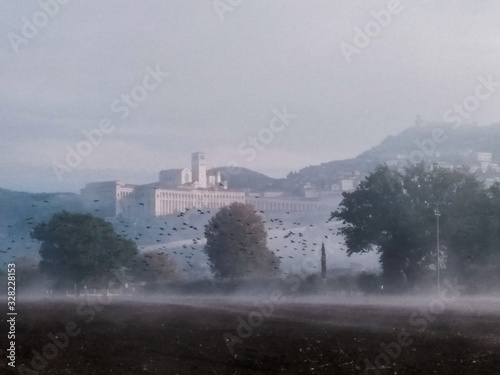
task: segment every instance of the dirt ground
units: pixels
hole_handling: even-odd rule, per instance
[[[287,302],[263,305],[252,301],[243,303],[218,299],[213,302],[164,298],[164,302],[91,301],[87,302],[65,300],[18,302],[16,322],[16,370],[7,365],[6,353],[8,325],[5,314],[0,318],[1,348],[0,373],[9,374],[276,374],[498,374],[500,370],[500,313],[446,310],[432,313],[412,307],[400,308],[368,305],[328,304]]]

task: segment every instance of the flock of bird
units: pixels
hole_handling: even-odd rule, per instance
[[[132,261],[134,266],[139,267],[144,271],[153,270],[160,273],[164,272],[163,268],[168,269],[172,264],[166,258],[171,257],[177,261],[182,260],[185,265],[180,265],[182,272],[187,273],[191,271],[203,262],[206,264],[206,257],[199,255],[203,253],[205,223],[212,215],[212,211],[190,208],[186,208],[185,210],[169,217],[167,222],[159,219],[153,220],[148,224],[140,227],[127,220],[121,219],[114,220],[113,224],[117,233],[126,238],[135,240],[144,254]],[[288,210],[282,213],[282,218],[278,217],[268,218],[264,210],[255,210],[254,213],[263,216],[264,229],[267,233],[267,239],[273,253],[280,260],[293,260],[316,252],[321,245],[319,232],[323,232],[321,241],[328,240],[333,233],[324,234],[325,229],[332,233],[335,228],[316,224],[302,224],[298,221],[288,222],[285,218],[292,214]],[[235,243],[249,261],[253,254],[251,247],[235,237],[235,233],[228,233],[229,239]],[[1,249],[0,253],[9,254],[11,259],[16,259],[15,248],[16,240],[12,238],[10,246]],[[28,216],[24,221],[32,230],[37,224],[34,216]],[[30,239],[24,248],[31,249],[38,241]],[[16,231],[12,231],[13,225],[8,225],[8,234],[15,235]],[[270,260],[275,269],[279,269],[279,265],[274,260]],[[31,203],[32,210],[40,208],[39,204]],[[26,242],[27,234],[20,239]],[[49,200],[44,200],[42,204],[49,204]],[[171,246],[178,242],[183,242],[176,246]],[[98,203],[99,199],[95,199],[94,203]],[[152,258],[165,258],[164,260]],[[252,224],[247,222],[247,227]],[[100,211],[96,207],[95,212]],[[314,237],[313,241],[308,237]],[[326,225],[331,221],[327,220]]]
[[[131,234],[135,240],[144,243],[150,243],[156,241],[157,245],[140,246],[141,250],[150,252],[159,256],[171,256],[184,262],[186,266],[182,268],[182,272],[189,272],[198,265],[195,261],[207,263],[204,256],[197,258],[202,251],[204,242],[204,225],[194,224],[190,221],[198,221],[195,216],[209,214],[209,210],[205,211],[186,208],[185,210],[172,217],[171,221],[163,221],[158,225],[147,225],[140,231]],[[329,239],[335,229],[334,227],[327,228],[320,225],[317,230],[329,233],[320,235],[315,231],[311,233],[319,224],[309,224],[305,225],[298,221],[290,223],[283,218],[273,217],[263,221],[268,237],[269,244],[273,246],[272,251],[278,259],[300,262],[300,256],[304,257],[316,252],[321,245],[320,239],[324,241]],[[226,235],[231,242],[241,250],[241,254],[250,261],[253,253],[250,245],[237,238],[233,232]],[[165,243],[165,236],[171,236],[185,238],[182,245],[172,247]],[[131,224],[121,219],[118,224],[122,226],[120,233],[130,233]],[[143,271],[153,265],[147,260],[142,260]],[[275,269],[279,269],[279,265],[272,258],[270,262]],[[261,214],[265,217],[265,211],[255,209],[254,213]],[[236,219],[243,224],[250,225],[252,224]],[[285,211],[284,215],[290,215],[290,211]],[[314,240],[309,239],[305,237],[314,237]],[[248,274],[254,272],[247,269]],[[225,260],[227,264],[231,260]],[[286,232],[280,234],[279,231]],[[187,216],[188,220],[184,220]]]
[[[23,219],[22,223],[18,223],[16,226],[12,224],[7,225],[6,236],[0,243],[0,254],[8,254],[8,260],[2,264],[5,264],[20,257],[17,253],[19,248],[29,250],[36,246],[38,242],[30,237],[30,232],[37,224],[35,215]],[[34,213],[38,214],[39,212],[38,208],[46,209],[50,203],[47,199],[37,203],[31,202],[30,205]],[[17,232],[19,226],[24,230],[27,225],[29,229],[21,235]],[[31,267],[36,267],[32,263]]]

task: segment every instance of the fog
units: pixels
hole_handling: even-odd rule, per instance
[[[388,1],[312,2],[298,0],[254,1],[232,7],[221,19],[212,2],[198,0],[186,2],[167,1],[160,3],[110,0],[68,3],[32,38],[14,48],[7,36],[0,43],[1,62],[0,111],[3,134],[0,146],[2,187],[33,192],[62,191],[77,192],[88,181],[121,179],[134,183],[145,183],[153,180],[159,170],[184,165],[184,152],[202,150],[211,156],[210,166],[226,166],[230,161],[277,178],[309,165],[353,157],[412,125],[417,114],[427,119],[441,121],[446,110],[473,92],[479,75],[498,75],[499,42],[495,36],[499,9],[494,1],[404,1],[403,8],[368,46],[348,62],[339,45],[344,42],[352,45],[356,27],[362,29],[372,18],[371,12],[386,10]],[[102,118],[111,118],[117,128],[60,182],[52,169],[53,161],[64,162],[68,147],[74,148],[85,138],[81,131],[97,128]],[[171,75],[123,120],[110,110],[111,103],[142,82],[147,67],[158,65]],[[269,124],[274,110],[284,108],[298,117],[251,161],[238,151],[240,144]],[[30,21],[40,8],[37,0],[7,3],[0,17],[0,33],[5,36],[12,32],[22,37],[23,17]],[[467,120],[483,125],[498,121],[498,107],[493,100],[484,102]]]
[[[498,104],[500,81],[500,2],[453,0],[351,0],[347,1],[273,0],[156,1],[148,0],[29,0],[2,4],[0,23],[0,299],[10,311],[0,319],[0,335],[8,334],[7,355],[0,358],[0,372],[30,374],[332,374],[497,374],[500,359],[500,109]],[[215,224],[212,220],[235,201],[255,204],[237,208]],[[240,210],[248,220],[230,218]]]

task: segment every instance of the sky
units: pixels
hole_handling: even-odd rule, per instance
[[[119,179],[132,183],[154,182],[160,169],[189,167],[191,152],[205,151],[209,168],[236,164],[274,177],[285,177],[288,172],[325,162],[353,157],[413,125],[417,114],[428,120],[440,121],[448,109],[474,93],[480,76],[500,81],[499,2],[482,0],[397,1],[255,0],[186,1],[162,0],[61,0],[23,1],[3,0],[0,17],[0,187],[33,192],[78,191],[86,182]],[[500,120],[500,93],[493,92],[466,119],[484,125]],[[355,42],[356,29],[371,33],[365,46]],[[87,134],[94,135],[90,144]]]

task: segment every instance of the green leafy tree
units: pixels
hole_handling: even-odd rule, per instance
[[[481,222],[486,202],[486,196],[482,185],[466,170],[453,170],[420,164],[407,167],[402,173],[383,165],[379,167],[363,181],[354,192],[344,194],[344,198],[337,210],[332,214],[332,218],[342,222],[339,232],[345,239],[348,254],[376,251],[380,253],[384,282],[394,288],[412,287],[422,274],[429,271],[430,266],[436,266],[437,257],[436,246],[436,208],[441,212],[441,250],[449,256],[449,263],[456,272],[461,272],[464,259],[472,253],[484,252],[488,247],[487,240],[480,240],[480,233],[484,232]]]
[[[463,217],[459,224],[459,229],[453,239],[453,248],[457,251],[454,251],[451,266],[458,270],[462,278],[463,284],[468,284],[472,287],[489,288],[494,288],[500,286],[500,184],[496,183],[486,190],[484,195],[481,200],[476,200],[474,205],[467,210],[471,212],[475,215],[460,215],[457,217]],[[466,205],[466,202],[461,201],[461,205]]]
[[[75,214],[64,211],[53,215],[47,223],[43,222],[35,226],[31,236],[42,242],[39,252],[42,259],[40,263],[40,269],[54,280],[56,287],[71,287],[76,283],[79,287],[83,283],[90,283],[96,286],[104,286],[112,277],[111,271],[116,270],[128,264],[132,257],[137,254],[137,247],[134,242],[117,234],[110,223],[100,218],[95,217],[89,214]]]
[[[205,236],[207,240],[204,250],[207,255],[212,270],[218,278],[234,278],[272,276],[279,272],[280,260],[267,248],[267,233],[261,217],[255,211],[253,206],[235,202],[228,206],[221,208],[209,221],[205,228]]]
[[[486,254],[485,262],[493,261],[494,263],[499,264],[500,256],[500,183],[496,182],[486,191],[488,199],[485,205],[487,206],[486,210],[489,219],[487,223],[487,230],[489,247],[490,251]]]

